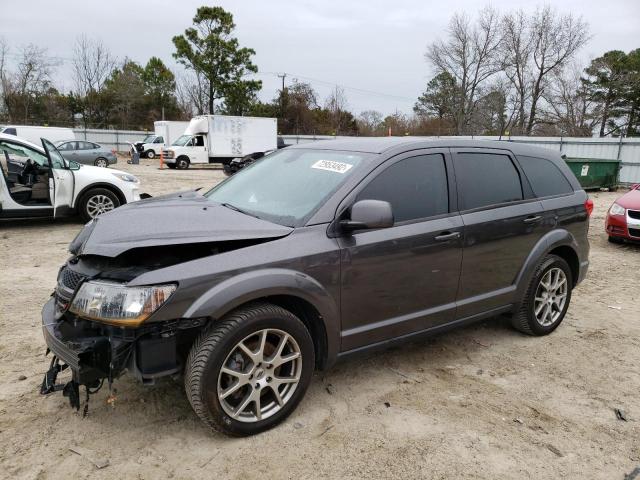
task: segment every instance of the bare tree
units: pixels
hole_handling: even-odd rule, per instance
[[[586,83],[582,80],[580,68],[573,65],[561,72],[555,72],[545,93],[546,111],[542,117],[544,122],[556,126],[557,134],[569,136],[590,136],[594,128],[599,123],[599,116],[597,112],[597,104],[590,97]]]
[[[500,56],[505,74],[513,88],[512,105],[514,118],[513,123],[517,133],[524,133],[527,115],[526,110],[530,95],[532,79],[530,66],[533,49],[533,41],[529,26],[529,21],[523,10],[505,15],[502,21],[502,42],[500,50]]]
[[[92,40],[82,34],[76,40],[72,64],[76,93],[85,100],[83,116],[85,124],[96,121],[99,111],[97,103],[99,94],[116,67],[116,60],[100,40]]]
[[[4,37],[0,37],[0,116],[4,116],[7,111],[6,92],[8,80],[7,77],[6,64],[6,60],[9,52],[9,48],[6,41]]]
[[[365,136],[371,136],[375,135],[379,133],[382,127],[383,123],[383,116],[381,112],[373,110],[368,110],[360,113],[357,119],[357,122],[359,133]]]
[[[348,105],[345,93],[343,88],[336,85],[334,89],[326,100],[325,107],[330,113],[330,117],[331,127],[337,136],[338,135],[342,126],[343,112],[347,111]]]
[[[74,49],[74,56],[72,61],[74,78],[76,89],[79,94],[85,96],[90,92],[100,92],[116,65],[116,60],[110,53],[104,44],[99,40],[92,40],[84,35],[77,37]]]
[[[176,83],[176,96],[180,109],[185,113],[201,115],[207,112],[209,100],[208,91],[204,77],[199,72],[193,71],[188,71],[178,76]]]
[[[46,54],[46,49],[30,44],[19,49],[17,66],[12,75],[4,74],[6,80],[3,85],[5,101],[10,118],[15,119],[19,118],[28,124],[30,109],[36,96],[43,94],[51,85],[51,77],[53,69],[56,65]]]
[[[454,77],[458,86],[454,123],[456,134],[466,133],[472,115],[478,100],[479,88],[485,81],[500,70],[500,63],[497,59],[497,52],[501,42],[500,25],[499,16],[496,10],[486,6],[479,14],[477,21],[473,23],[467,15],[456,13],[451,20],[448,30],[448,39],[444,40],[439,40],[429,46],[426,55],[427,59],[435,66],[438,73],[447,72]]]
[[[544,94],[547,81],[550,76],[563,69],[572,59],[579,49],[583,47],[590,37],[588,27],[581,17],[575,17],[571,14],[560,15],[548,5],[541,9],[537,9],[531,20],[530,32],[532,37],[532,82],[529,114],[526,126],[526,133],[531,134],[536,123],[539,103]]]

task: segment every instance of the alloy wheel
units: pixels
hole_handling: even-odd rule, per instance
[[[540,325],[547,327],[555,323],[561,316],[565,306],[568,292],[568,284],[565,272],[560,268],[555,267],[548,270],[541,278],[536,291],[534,302],[534,314],[536,319]]]
[[[99,194],[93,196],[89,198],[86,205],[86,209],[88,214],[92,219],[115,208],[115,205],[112,199],[105,195]]]
[[[96,166],[98,167],[102,167],[106,168],[108,165],[107,161],[106,160],[102,158],[98,158],[95,163]]]
[[[217,393],[220,404],[225,412],[232,418],[238,421],[247,423],[261,421],[277,413],[292,397],[300,381],[302,369],[302,357],[299,345],[291,335],[279,329],[264,329],[251,334],[235,345],[223,363],[218,376]]]

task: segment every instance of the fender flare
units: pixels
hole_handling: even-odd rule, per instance
[[[543,236],[531,250],[515,280],[517,305],[519,306],[534,273],[541,260],[551,251],[558,247],[563,246],[569,247],[578,255],[579,248],[575,237],[568,231],[564,229],[556,229]]]
[[[184,314],[185,318],[209,317],[215,321],[221,318],[233,309],[248,302],[270,296],[283,295],[299,298],[311,304],[318,312],[327,337],[327,346],[326,357],[328,364],[333,363],[337,357],[340,346],[340,323],[339,310],[333,298],[318,281],[311,277],[298,271],[280,268],[269,268],[245,272],[216,284],[193,302]]]

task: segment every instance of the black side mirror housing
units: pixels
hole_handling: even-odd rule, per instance
[[[351,231],[361,229],[373,229],[388,228],[394,226],[394,217],[391,205],[389,202],[378,200],[360,200],[351,207],[351,212],[350,219],[340,221],[340,227],[346,231]]]

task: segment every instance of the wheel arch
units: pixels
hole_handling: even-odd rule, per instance
[[[88,192],[93,189],[98,188],[103,188],[108,190],[115,194],[120,202],[120,205],[123,205],[127,203],[126,198],[123,192],[117,187],[109,183],[103,182],[98,182],[86,186],[75,196],[74,201],[72,206],[77,209],[78,203],[84,196]]]
[[[185,318],[208,317],[214,322],[221,319],[230,312],[252,302],[261,301],[277,305],[289,311],[298,317],[310,331],[316,351],[316,367],[324,370],[336,360],[340,344],[340,336],[338,308],[329,293],[314,279],[302,273],[284,269],[266,269],[266,270],[247,272],[220,283],[210,289],[193,303],[184,314]]]
[[[578,254],[579,248],[578,244],[574,236],[569,231],[562,229],[556,229],[544,235],[532,249],[516,279],[517,291],[516,300],[519,304],[526,291],[537,266],[544,257],[550,254],[556,255],[564,259],[570,266],[573,278],[573,287],[577,284],[580,271],[580,262]]]
[[[571,246],[567,245],[561,245],[552,249],[547,253],[563,258],[568,264],[571,270],[573,287],[575,287],[579,276],[580,262],[577,253]]]

